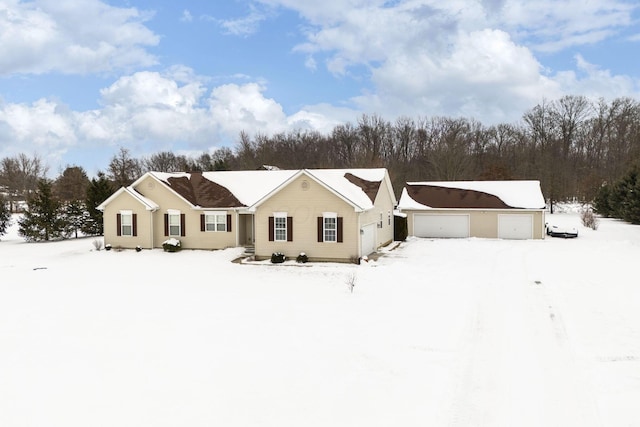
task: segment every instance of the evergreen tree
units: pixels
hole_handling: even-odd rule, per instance
[[[103,172],[99,172],[98,177],[91,180],[87,191],[85,205],[87,213],[87,217],[81,227],[81,231],[87,235],[103,235],[103,213],[96,208],[109,197],[111,196],[114,190],[110,182]]]
[[[47,241],[61,237],[65,228],[64,218],[61,214],[60,203],[52,196],[52,182],[46,179],[41,179],[38,183],[38,187],[35,194],[28,201],[28,208],[25,212],[23,217],[18,221],[19,228],[18,233],[28,241]]]
[[[610,186],[606,185],[601,188],[594,201],[596,212],[604,216],[618,218],[633,224],[640,224],[640,168],[636,166],[631,169],[619,180]]]
[[[637,167],[633,167],[620,181],[618,185],[618,192],[622,201],[617,208],[618,213],[618,217],[633,224],[640,224],[640,169]]]
[[[5,200],[4,196],[0,195],[0,236],[6,234],[8,228],[11,222],[11,214],[8,202]]]
[[[596,213],[604,217],[609,218],[614,216],[614,209],[611,204],[612,192],[612,186],[608,184],[605,184],[600,187],[594,199],[594,209]]]
[[[89,216],[84,204],[82,201],[72,201],[62,205],[62,212],[65,225],[64,234],[65,237],[69,237],[73,234],[76,239],[78,237],[78,233],[83,227]]]

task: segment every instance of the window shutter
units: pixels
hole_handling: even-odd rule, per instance
[[[293,240],[293,218],[291,217],[287,217],[287,240],[288,242],[292,242]]]
[[[205,216],[206,215],[202,214],[200,216],[200,231],[203,232],[205,231]]]
[[[230,214],[229,213],[226,217],[226,222],[227,232],[231,232],[232,230],[232,218]]]
[[[337,217],[337,241],[338,243],[342,243],[343,241],[343,217]]]
[[[181,236],[185,236],[186,235],[185,224],[185,214],[180,214],[180,220],[181,232]]]
[[[119,212],[116,216],[117,230],[117,236],[121,236],[122,231],[121,228],[121,215]]]
[[[132,234],[133,236],[137,236],[137,214],[133,213],[135,214],[132,214]]]
[[[169,225],[168,214],[165,213],[164,216],[164,236],[168,236],[169,234]]]
[[[274,241],[274,217],[269,217],[268,220],[268,240],[270,241]]]
[[[317,240],[318,242],[322,242],[324,241],[323,228],[323,217],[317,217]]]

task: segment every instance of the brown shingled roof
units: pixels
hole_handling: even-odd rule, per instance
[[[350,173],[345,173],[344,177],[353,184],[361,188],[369,198],[373,204],[375,201],[375,197],[376,197],[382,181],[371,181],[365,180],[354,175]]]
[[[414,185],[408,184],[406,188],[408,195],[414,200],[420,204],[434,208],[460,208],[493,209],[509,209],[514,208],[504,203],[501,199],[494,195],[479,191],[452,188],[427,185]]]
[[[195,206],[199,206],[205,208],[220,208],[243,207],[245,206],[226,188],[203,177],[201,173],[191,173],[189,177],[185,176],[177,177],[169,177],[166,182],[173,190]]]

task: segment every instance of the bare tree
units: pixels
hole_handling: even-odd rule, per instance
[[[0,187],[4,188],[8,196],[11,211],[15,211],[15,203],[19,201],[26,201],[37,189],[39,180],[45,177],[48,170],[41,158],[37,154],[32,157],[29,157],[23,153],[13,157],[9,157],[5,158],[0,161]]]
[[[79,166],[67,166],[60,176],[53,182],[53,190],[54,194],[59,200],[67,202],[82,200],[86,199],[86,192],[90,181],[84,169]]]
[[[117,188],[130,185],[131,183],[141,175],[142,168],[141,167],[140,161],[132,157],[128,149],[121,147],[118,153],[112,157],[108,167],[108,172],[107,174],[109,178]]]

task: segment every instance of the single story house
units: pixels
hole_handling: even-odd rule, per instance
[[[159,248],[170,236],[179,239],[183,249],[217,249],[242,246],[254,249],[256,259],[268,259],[275,251],[294,258],[303,252],[312,260],[329,261],[353,261],[370,254],[393,240],[393,210],[397,202],[386,168],[370,169],[347,169],[220,171],[196,173],[172,173],[148,172],[127,187],[122,187],[97,208],[103,211],[105,244],[125,248]]]
[[[531,180],[509,180],[505,181],[462,181],[440,182],[409,182],[403,189],[397,209],[407,215],[408,234],[417,237],[448,238],[465,238],[470,237],[512,239],[543,239],[545,235],[545,201],[542,194],[539,181]]]

